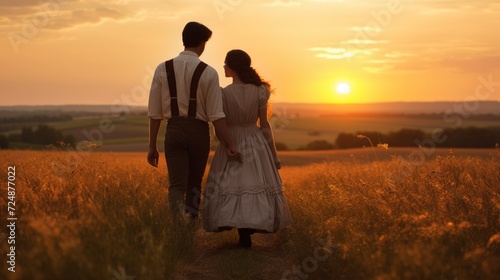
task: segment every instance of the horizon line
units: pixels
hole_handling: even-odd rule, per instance
[[[272,104],[300,105],[338,105],[342,106],[349,105],[366,105],[389,104],[402,103],[406,104],[417,103],[455,103],[472,102],[463,100],[461,101],[457,100],[453,101],[449,100],[450,101],[383,101],[377,102],[355,103],[327,103],[305,102],[269,102]],[[80,106],[106,106],[115,107],[119,106],[124,107],[124,106],[133,107],[147,107],[148,105],[119,104],[105,104],[101,103],[97,104],[74,103],[72,104],[28,104],[6,105],[0,105],[0,107],[49,107]],[[500,103],[500,100],[477,100],[474,102],[489,103]]]

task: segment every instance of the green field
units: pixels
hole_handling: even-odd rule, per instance
[[[316,117],[283,117],[273,116],[270,121],[273,125],[276,142],[283,143],[290,149],[297,149],[305,146],[309,143],[316,140],[325,140],[333,144],[339,133],[353,133],[371,131],[386,133],[399,130],[405,128],[421,130],[428,133],[437,128],[448,128],[457,123],[446,122],[441,116],[430,117],[426,115],[350,115],[338,115],[340,116]],[[76,118],[70,121],[47,123],[51,126],[61,131],[65,134],[71,134],[79,141],[101,142],[103,145],[101,149],[105,151],[142,151],[147,147],[148,135],[148,118],[144,115],[129,115],[122,119],[116,116],[112,117],[107,116],[87,118]],[[461,122],[461,127],[473,126],[484,127],[498,126],[498,118],[472,120],[463,118]],[[23,124],[19,124],[17,129],[4,132],[2,134],[19,133]],[[159,148],[163,139],[165,122],[159,136]],[[28,125],[37,126],[32,123]]]
[[[442,118],[429,118],[417,115],[405,117],[399,116],[382,115],[380,116],[347,116],[329,117],[307,118],[297,118],[277,119],[275,122],[275,130],[274,130],[276,141],[284,143],[292,149],[301,147],[314,140],[326,140],[329,142],[334,142],[339,133],[351,133],[373,131],[384,133],[395,131],[405,128],[421,130],[428,133],[437,128],[446,128],[451,127],[454,123],[445,122]],[[498,126],[498,120],[468,120],[464,119],[461,126],[466,127],[470,126],[485,127]]]

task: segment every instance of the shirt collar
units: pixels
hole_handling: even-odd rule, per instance
[[[179,54],[184,55],[188,55],[192,56],[199,57],[195,52],[191,51],[183,51]]]

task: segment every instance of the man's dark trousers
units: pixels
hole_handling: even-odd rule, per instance
[[[168,198],[173,215],[180,213],[180,211],[185,211],[193,217],[197,217],[200,204],[202,179],[204,174],[210,149],[210,142],[209,127],[208,123],[202,121],[191,117],[173,117],[168,121],[165,139],[165,152],[170,184]]]

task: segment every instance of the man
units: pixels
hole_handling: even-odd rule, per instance
[[[159,153],[156,144],[162,119],[168,119],[165,141],[165,153],[170,184],[168,198],[171,209],[174,215],[182,211],[192,218],[197,218],[199,209],[201,192],[201,184],[206,166],[210,148],[209,121],[213,123],[218,137],[229,149],[229,159],[241,161],[241,156],[226,125],[223,110],[222,95],[216,70],[202,62],[199,58],[205,49],[205,45],[212,35],[212,31],[202,24],[195,22],[189,22],[183,29],[182,38],[185,49],[180,55],[158,66],[154,75],[150,92],[148,109],[149,125],[149,151],[147,157],[148,163],[155,167],[158,166]]]

